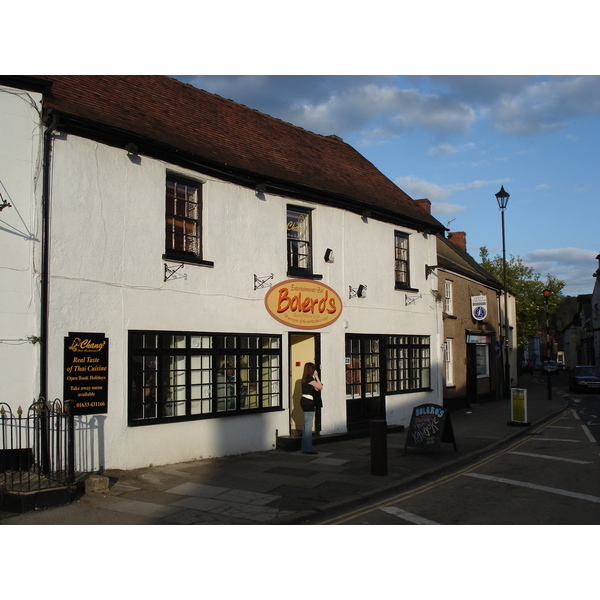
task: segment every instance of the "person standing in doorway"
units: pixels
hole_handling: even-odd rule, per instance
[[[321,391],[323,387],[314,363],[309,362],[304,365],[303,377],[301,381],[302,387],[301,407],[304,413],[304,423],[301,446],[301,452],[309,454],[317,454],[313,447],[312,438],[312,430],[315,411],[315,400],[316,392]]]

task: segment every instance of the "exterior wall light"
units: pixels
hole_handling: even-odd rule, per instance
[[[361,298],[365,298],[367,294],[367,286],[362,284],[360,284],[357,288],[353,288],[349,285],[349,299],[356,297]]]

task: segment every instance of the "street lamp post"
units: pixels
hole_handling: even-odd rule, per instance
[[[548,361],[552,360],[552,351],[550,341],[549,313],[549,298],[551,295],[551,290],[546,289],[542,292],[545,299],[546,321],[546,343],[547,355]],[[548,367],[547,372],[547,390],[548,400],[552,400],[552,390],[551,373]]]
[[[506,258],[505,235],[504,213],[506,209],[510,195],[504,189],[502,185],[500,191],[495,194],[501,214],[502,228],[503,274],[504,298],[504,324],[505,330],[504,353],[504,394],[505,398],[510,397],[510,368],[509,345],[508,299],[507,282],[507,267]]]

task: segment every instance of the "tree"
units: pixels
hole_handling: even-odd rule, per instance
[[[540,274],[535,272],[533,268],[524,265],[521,258],[512,256],[506,262],[506,285],[509,292],[515,295],[516,303],[518,344],[522,346],[527,344],[528,337],[546,329],[546,301],[542,293],[547,288],[551,293],[548,302],[548,314],[554,314],[563,299],[562,290],[566,284],[551,274],[547,274],[545,282],[541,280]],[[480,260],[482,267],[502,283],[504,282],[504,260],[499,254],[490,260],[488,250],[485,246],[480,248]]]

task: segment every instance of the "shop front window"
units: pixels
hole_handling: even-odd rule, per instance
[[[130,332],[129,337],[129,421],[131,425],[202,418],[281,408],[281,340],[279,336]]]
[[[429,389],[431,385],[430,376],[430,336],[418,336],[398,335],[386,337],[386,367],[387,393],[398,393]]]
[[[489,352],[487,344],[477,344],[475,349],[476,361],[476,372],[478,378],[483,377],[489,377]]]

